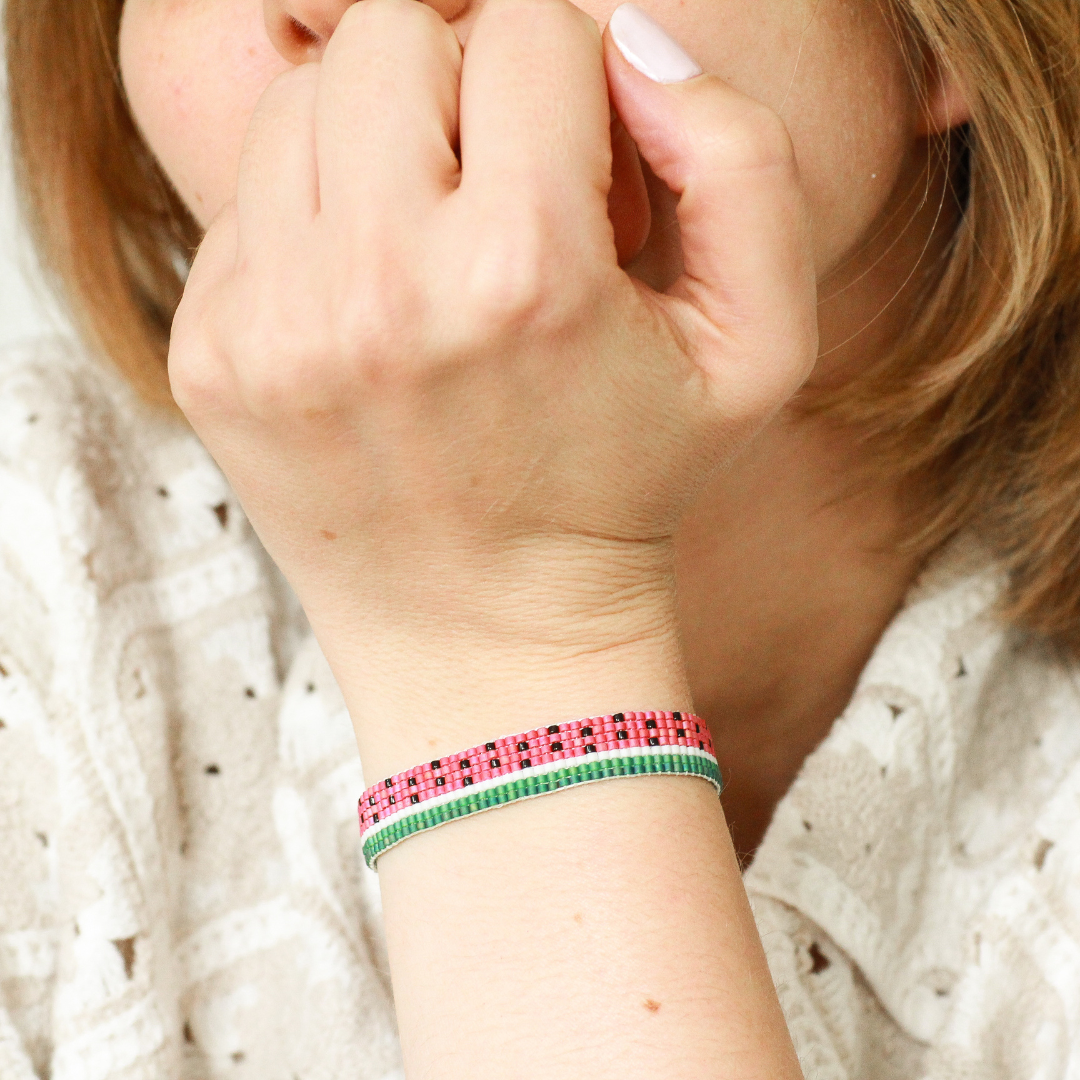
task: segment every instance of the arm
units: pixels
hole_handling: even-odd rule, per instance
[[[799,386],[817,350],[808,216],[780,120],[708,75],[671,88],[635,72],[589,18],[561,0],[493,0],[472,29],[464,59],[452,33],[425,5],[374,0],[348,9],[322,59],[274,82],[255,113],[235,206],[209,230],[176,321],[170,365],[176,398],[232,481],[264,543],[294,584],[347,699],[368,778],[538,724],[620,709],[687,708],[690,702],[675,629],[671,540],[682,512],[702,485]],[[714,792],[705,782],[684,778],[641,778],[590,785],[460,821],[403,843],[380,862],[392,971],[410,1080],[432,1077],[798,1077],[798,1071]],[[609,90],[622,120],[658,176],[679,196],[685,273],[667,294],[654,293],[619,270],[610,218]]]

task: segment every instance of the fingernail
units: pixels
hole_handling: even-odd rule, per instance
[[[609,25],[613,39],[624,57],[634,68],[653,80],[664,84],[681,82],[702,74],[702,69],[650,16],[632,3],[622,3],[612,14]]]

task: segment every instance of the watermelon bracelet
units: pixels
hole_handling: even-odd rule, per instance
[[[698,776],[711,782],[719,795],[723,785],[707,727],[700,718],[688,713],[651,711],[621,713],[577,720],[498,739],[417,766],[372,785],[362,795],[358,807],[363,853],[367,865],[374,870],[380,854],[416,833],[511,802],[547,794],[566,787],[621,776],[675,774]]]

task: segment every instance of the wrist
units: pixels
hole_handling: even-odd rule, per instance
[[[578,562],[573,576],[535,570],[508,580],[491,574],[486,582],[462,586],[456,600],[439,591],[428,604],[387,604],[362,618],[312,618],[313,626],[342,690],[353,721],[367,777],[387,776],[421,761],[529,728],[620,710],[692,709],[676,622],[673,578],[667,566],[647,577],[630,572],[631,559],[618,566],[608,563],[603,577]]]
[[[691,711],[691,701],[677,647],[658,641],[605,649],[575,656],[522,659],[488,653],[434,660],[418,660],[404,685],[392,677],[371,679],[356,695],[346,695],[366,769],[388,775],[428,758],[452,752],[495,738],[559,722],[622,711],[665,709]]]

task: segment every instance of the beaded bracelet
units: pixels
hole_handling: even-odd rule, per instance
[[[670,773],[703,777],[721,793],[722,781],[708,729],[700,718],[688,713],[651,711],[619,713],[558,724],[499,739],[419,765],[370,786],[360,799],[358,808],[364,862],[373,870],[380,855],[415,833],[440,826],[452,820],[575,785],[616,777]]]

